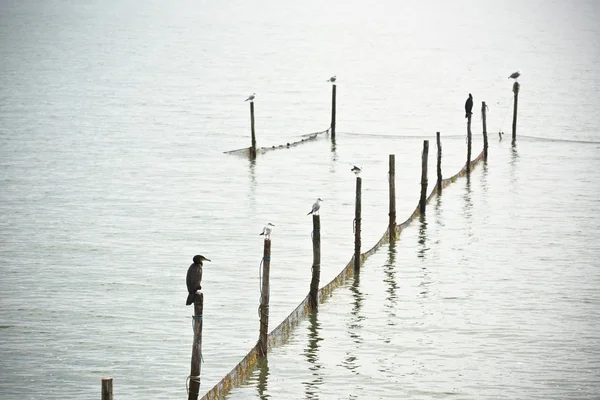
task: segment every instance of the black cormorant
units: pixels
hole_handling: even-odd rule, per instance
[[[467,118],[472,114],[473,102],[473,98],[471,94],[469,92],[469,98],[466,100],[465,105],[465,109],[466,113],[465,118]]]
[[[201,290],[202,271],[203,261],[212,261],[201,255],[195,255],[193,258],[193,262],[190,266],[187,272],[186,282],[189,294],[186,301],[186,305],[190,305],[194,302],[196,293],[199,290]]]

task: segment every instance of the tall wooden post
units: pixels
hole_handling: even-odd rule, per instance
[[[395,182],[395,155],[390,153],[389,158],[389,176],[388,174],[389,182],[389,223],[388,227],[389,233],[389,240],[392,241],[396,238],[396,205]]]
[[[195,297],[194,304],[193,329],[194,336],[193,340],[190,375],[189,382],[188,400],[197,400],[199,395],[200,387],[200,378],[202,354],[202,336],[203,314],[203,293],[201,292]]]
[[[421,187],[421,191],[419,205],[419,210],[421,214],[425,214],[426,208],[427,186],[428,182],[427,177],[427,169],[428,155],[429,141],[425,139],[423,143],[422,160],[422,166]]]
[[[271,239],[264,239],[263,268],[261,293],[260,316],[259,346],[261,355],[267,355],[268,321],[269,317],[269,293],[270,289],[269,284],[270,264],[271,244]]]
[[[336,125],[336,88],[337,86],[334,82],[332,85],[332,97],[331,118],[331,139],[335,141]]]
[[[471,112],[468,116],[467,127],[467,158],[466,171],[469,175],[471,168],[470,164],[471,158],[472,135],[471,130],[471,119],[472,115]]]
[[[256,146],[255,127],[254,106],[254,101],[250,101],[251,126],[251,145],[250,154],[252,158],[256,158]]]
[[[113,400],[113,380],[112,376],[107,378],[102,378],[101,395],[101,399],[104,400]]]
[[[515,143],[516,141],[517,115],[518,103],[518,96],[520,88],[520,85],[516,80],[513,85],[514,101],[513,115],[512,132],[512,142]]]
[[[312,276],[310,288],[310,296],[312,308],[316,310],[318,307],[318,293],[320,278],[320,264],[321,252],[320,229],[320,216],[314,214],[312,215],[313,223],[312,241],[313,243],[313,255]]]
[[[357,176],[356,179],[356,196],[355,213],[354,228],[355,238],[354,261],[354,269],[359,271],[361,264],[361,193],[362,179]]]
[[[482,110],[481,108],[482,116],[483,131],[484,149],[484,160],[487,160],[488,156],[488,140],[487,133],[486,116],[487,106],[484,100],[482,103]]]
[[[440,132],[436,132],[437,155],[437,184],[436,182],[438,193],[440,193],[442,189],[442,170],[441,168],[442,150]]]

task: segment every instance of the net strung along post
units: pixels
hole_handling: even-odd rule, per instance
[[[428,182],[427,177],[427,169],[428,155],[429,141],[425,139],[423,143],[422,160],[422,164],[421,187],[421,191],[419,205],[419,212],[424,215],[426,211],[426,206],[427,186]]]
[[[440,132],[436,132],[437,154],[437,181],[436,185],[437,187],[438,193],[440,193],[442,189],[442,170],[441,168],[442,150]]]
[[[312,239],[313,245],[313,254],[312,277],[310,287],[310,299],[312,308],[316,310],[318,307],[318,294],[320,278],[320,265],[321,251],[320,228],[320,216],[313,213],[312,217],[313,225]]]
[[[356,197],[355,212],[354,229],[355,237],[354,260],[354,269],[359,271],[361,264],[361,200],[361,193],[362,179],[357,176],[356,179]]]
[[[259,308],[260,320],[259,343],[260,353],[263,357],[267,355],[268,324],[269,316],[269,293],[270,289],[269,284],[270,266],[271,244],[271,238],[265,238],[264,242],[263,263],[262,267],[263,271],[262,277],[261,296],[261,303]]]
[[[487,133],[486,116],[487,106],[484,100],[482,103],[482,110],[481,108],[482,116],[483,133],[484,147],[484,160],[487,160],[488,156],[488,140]]]
[[[101,399],[104,400],[113,400],[113,379],[112,377],[108,377],[106,378],[102,378],[101,391]]]
[[[336,127],[336,90],[337,86],[335,82],[332,85],[332,97],[331,118],[331,139],[335,141]]]
[[[189,379],[188,400],[197,400],[199,395],[200,387],[200,379],[202,355],[202,337],[203,315],[203,304],[204,296],[201,291],[194,299],[193,333],[193,340],[190,375]]]
[[[250,101],[250,105],[251,125],[251,141],[250,156],[253,158],[257,157],[256,156],[256,147],[255,126],[254,105],[254,101]]]
[[[395,155],[390,153],[389,158],[389,176],[388,174],[389,182],[389,225],[388,223],[389,236],[390,242],[396,238],[396,204],[395,181]]]
[[[513,85],[514,101],[513,115],[512,130],[512,139],[513,145],[516,141],[517,119],[518,101],[518,96],[520,89],[520,85],[519,83],[515,81]]]

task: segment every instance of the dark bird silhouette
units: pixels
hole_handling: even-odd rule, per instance
[[[511,74],[508,78],[508,79],[512,79],[511,78],[516,80],[521,74],[520,75],[520,70],[517,70],[517,71]]]
[[[186,305],[190,305],[194,302],[197,290],[201,290],[201,286],[203,261],[212,261],[201,255],[195,255],[193,258],[193,262],[190,266],[187,272],[186,282],[189,294],[186,301]]]
[[[471,94],[469,92],[469,98],[466,100],[465,105],[465,109],[466,113],[465,118],[467,118],[472,114],[473,102],[473,98]]]

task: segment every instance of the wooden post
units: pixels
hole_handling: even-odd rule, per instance
[[[422,160],[422,165],[421,188],[421,192],[419,204],[419,210],[421,214],[425,214],[426,208],[427,186],[428,181],[427,178],[427,169],[428,155],[429,141],[425,139],[423,143]]]
[[[188,400],[197,400],[199,395],[200,387],[200,378],[202,354],[202,337],[203,315],[203,293],[201,292],[195,297],[194,304],[193,329],[194,336],[193,341],[191,363],[191,367],[189,381]]]
[[[470,173],[471,149],[472,143],[471,124],[471,120],[472,114],[468,114],[467,129],[467,158],[466,171],[468,175]]]
[[[396,205],[395,182],[395,155],[390,153],[389,158],[389,222],[389,227],[388,225],[390,243],[396,238]]]
[[[337,86],[334,82],[332,85],[332,99],[331,120],[331,139],[335,141],[336,125],[336,88]]]
[[[252,158],[256,158],[256,146],[255,127],[254,106],[254,102],[250,100],[251,127],[251,145],[250,154]]]
[[[265,239],[264,242],[262,285],[261,290],[260,319],[259,346],[261,355],[266,357],[267,353],[268,326],[269,312],[269,293],[270,289],[269,284],[270,262],[271,248],[271,239]]]
[[[436,132],[437,154],[437,187],[438,193],[440,193],[442,189],[442,170],[441,168],[442,150],[440,132]]]
[[[357,176],[356,179],[356,198],[355,213],[354,228],[355,238],[354,261],[354,268],[356,272],[360,269],[361,261],[361,193],[362,179]]]
[[[310,288],[310,296],[312,308],[316,310],[318,307],[318,293],[320,278],[320,260],[321,252],[320,229],[320,216],[314,214],[312,215],[313,223],[313,230],[312,234],[313,248],[313,254],[312,277]]]
[[[113,380],[112,376],[107,378],[102,378],[101,395],[101,399],[104,400],[113,400]]]
[[[518,103],[518,96],[520,88],[520,85],[516,80],[513,85],[514,99],[513,117],[512,130],[512,142],[515,143],[516,141],[517,115]]]
[[[484,147],[484,160],[487,160],[488,156],[488,139],[487,135],[486,114],[487,106],[484,100],[482,103],[482,110],[481,108],[482,114],[483,133]]]

